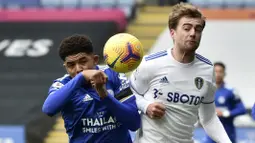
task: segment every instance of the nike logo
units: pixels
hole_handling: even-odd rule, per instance
[[[109,67],[114,68],[114,66],[122,54],[121,54],[110,64],[108,64]]]

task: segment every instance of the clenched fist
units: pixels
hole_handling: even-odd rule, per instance
[[[108,79],[107,75],[102,71],[98,70],[86,70],[82,72],[83,76],[85,77],[87,81],[91,83],[92,87],[96,90],[100,97],[101,98],[103,98],[107,96],[107,91],[105,85]]]
[[[157,102],[149,104],[148,108],[147,109],[146,113],[150,118],[154,119],[158,119],[162,118],[165,114],[165,112],[166,108],[164,104]]]

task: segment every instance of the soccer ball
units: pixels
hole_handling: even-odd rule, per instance
[[[104,47],[104,51],[103,52],[105,63],[112,69],[117,72],[121,73],[125,73],[130,72],[137,68],[141,62],[144,54],[143,49],[143,47],[140,41],[134,36],[130,34],[126,33],[119,33],[109,38]]]

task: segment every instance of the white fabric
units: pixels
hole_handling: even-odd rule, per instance
[[[194,125],[197,121],[199,117],[198,114],[200,108],[203,103],[207,103],[214,104],[214,94],[215,88],[214,86],[213,67],[210,63],[210,61],[202,57],[198,56],[194,60],[194,61],[188,64],[184,64],[177,62],[172,56],[170,48],[169,50],[150,55],[145,57],[137,70],[133,72],[130,80],[133,92],[134,92],[137,98],[137,102],[138,108],[142,111],[141,115],[142,121],[142,126],[137,133],[135,143],[193,143],[193,138]],[[153,102],[160,102],[166,105],[166,115],[161,119],[151,119],[146,114],[147,106]]]

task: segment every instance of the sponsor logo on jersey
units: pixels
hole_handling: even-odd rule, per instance
[[[204,81],[201,77],[196,77],[194,81],[195,82],[195,86],[199,89],[201,89],[203,87]]]
[[[184,104],[195,105],[199,105],[202,101],[205,98],[203,97],[202,97],[194,95],[183,94],[176,92],[168,92],[167,96],[167,100],[168,102],[179,103],[179,102]]]
[[[167,94],[163,93],[160,89],[153,89],[154,93],[154,99],[157,99],[161,97],[162,96],[167,96],[166,100],[169,102],[176,103],[180,103],[192,105],[198,105],[203,101],[204,97],[193,95],[186,94],[182,94],[178,92],[168,92]]]
[[[99,133],[103,131],[106,131],[113,130],[121,126],[121,122],[120,124],[116,119],[116,117],[110,116],[105,117],[106,112],[104,111],[99,111],[101,112],[97,112],[96,117],[92,118],[82,118],[81,120],[83,128],[82,129],[83,133]]]

